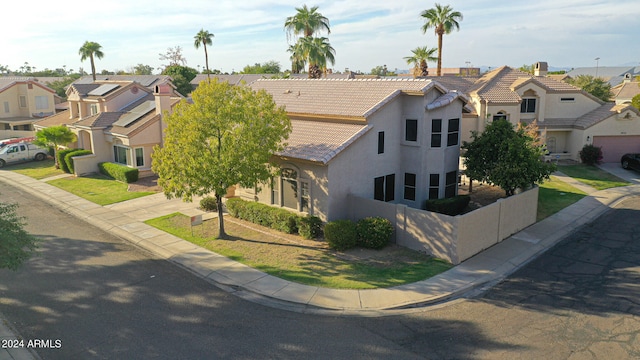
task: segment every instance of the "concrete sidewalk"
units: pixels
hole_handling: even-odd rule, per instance
[[[640,185],[636,185],[595,192],[552,216],[527,228],[455,267],[430,279],[391,288],[367,290],[337,290],[293,283],[264,273],[197,246],[147,225],[141,221],[179,211],[191,216],[202,212],[196,209],[197,202],[185,204],[180,199],[166,200],[162,194],[153,195],[103,207],[45,183],[10,171],[0,170],[0,179],[38,197],[62,210],[172,262],[208,280],[226,290],[246,299],[297,311],[336,314],[379,315],[395,313],[400,310],[434,304],[461,296],[469,291],[497,283],[557,243],[577,228],[592,221],[624,198],[640,194]]]

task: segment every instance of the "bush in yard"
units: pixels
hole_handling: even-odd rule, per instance
[[[200,208],[206,211],[217,211],[217,201],[214,197],[210,196],[204,196],[200,201]]]
[[[425,208],[428,211],[436,212],[452,216],[455,216],[460,214],[465,210],[468,205],[470,201],[470,195],[459,195],[451,198],[439,199],[427,200]]]
[[[139,176],[139,171],[135,168],[131,168],[121,164],[106,162],[98,163],[98,167],[101,173],[105,175],[120,181],[127,183],[132,183],[137,181]]]
[[[73,157],[86,155],[93,154],[90,150],[77,149],[74,151],[68,152],[64,157],[64,162],[69,172],[73,174],[75,172],[74,168]]]
[[[324,228],[325,239],[329,245],[330,248],[340,251],[346,250],[356,246],[358,237],[357,236],[356,223],[350,220],[338,220],[336,221],[328,222]]]
[[[321,219],[319,217],[309,215],[305,217],[298,217],[297,222],[298,231],[301,236],[306,239],[314,239],[320,236],[322,233],[323,224]]]
[[[61,170],[65,172],[66,173],[71,173],[71,172],[66,163],[65,160],[66,155],[72,152],[79,150],[84,150],[82,149],[65,149],[61,150],[58,150],[56,154],[57,158],[57,162],[59,165]]]
[[[381,249],[388,244],[394,229],[394,227],[388,219],[380,217],[369,217],[361,219],[357,222],[356,227],[358,239],[357,244],[358,245],[365,248],[376,249]]]
[[[600,163],[603,157],[602,155],[602,151],[601,147],[598,147],[591,144],[586,144],[579,153],[580,158],[583,163],[593,166]]]
[[[243,212],[246,204],[246,202],[239,198],[230,198],[229,200],[228,198],[225,204],[228,212],[231,216],[235,217],[240,218],[239,214]]]
[[[274,207],[257,202],[247,201],[237,198],[227,199],[226,205],[227,210],[231,216],[280,231],[292,234],[297,232],[298,215],[284,209]]]

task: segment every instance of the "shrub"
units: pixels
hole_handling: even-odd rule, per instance
[[[115,163],[107,162],[103,162],[98,164],[99,169],[101,173],[105,175],[126,183],[132,183],[138,180],[139,173],[138,169],[128,167],[124,165]]]
[[[67,154],[78,150],[84,150],[82,149],[65,149],[61,150],[58,150],[56,154],[57,158],[57,161],[60,167],[60,169],[66,173],[71,173],[70,169],[68,167],[66,161],[65,163],[65,158]]]
[[[297,222],[298,231],[301,236],[306,239],[313,239],[319,237],[322,233],[323,223],[319,217],[309,215],[305,217],[298,217]]]
[[[76,156],[80,156],[92,154],[92,151],[88,150],[79,149],[75,149],[75,151],[67,152],[65,156],[64,157],[64,162],[69,173],[73,173],[75,172],[73,159],[72,158]]]
[[[426,203],[425,209],[429,211],[436,212],[452,216],[459,215],[465,210],[468,205],[470,201],[470,195],[459,195],[451,198],[439,199],[427,200]]]
[[[381,249],[388,244],[394,229],[393,225],[388,219],[380,217],[367,217],[358,221],[356,225],[358,240],[357,244],[362,247],[373,249]]]
[[[246,202],[239,198],[229,198],[231,199],[227,199],[225,204],[228,212],[231,216],[235,217],[240,218],[239,213],[242,213],[247,202]]]
[[[200,208],[206,211],[216,211],[218,210],[217,203],[217,199],[214,197],[208,196],[204,196],[200,201]]]
[[[330,248],[341,251],[355,247],[357,243],[357,235],[356,224],[350,220],[338,220],[336,221],[328,222],[324,228],[325,239],[329,245]]]
[[[270,206],[262,203],[246,201],[238,198],[233,198],[226,201],[227,210],[231,216],[280,231],[292,234],[298,231],[297,225],[299,216],[287,210]]]
[[[580,150],[579,155],[582,162],[588,165],[592,166],[600,163],[603,157],[601,147],[598,147],[591,144],[587,144]]]

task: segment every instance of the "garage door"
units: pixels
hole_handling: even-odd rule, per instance
[[[640,136],[594,136],[593,141],[593,145],[601,147],[603,155],[603,162],[619,162],[621,157],[626,153],[640,152]]]

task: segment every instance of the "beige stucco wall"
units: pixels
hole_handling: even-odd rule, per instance
[[[567,119],[572,119],[577,118],[600,107],[602,105],[593,99],[581,93],[573,93],[569,94],[563,93],[552,93],[546,95],[546,117],[550,118]],[[574,101],[561,101],[562,98],[574,98]],[[543,120],[539,120],[539,124],[542,124]]]
[[[21,117],[31,117],[35,114],[44,113],[42,114],[55,113],[55,107],[54,94],[51,92],[37,85],[33,84],[31,89],[28,88],[28,84],[19,83],[1,92],[0,93],[0,118]],[[45,96],[47,99],[47,103],[48,107],[43,109],[36,109],[35,96]],[[20,107],[20,96],[25,96],[26,100],[26,107]],[[9,102],[9,113],[5,112],[4,102]]]

